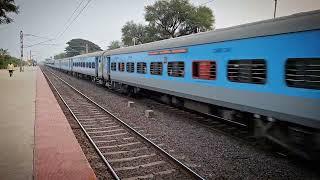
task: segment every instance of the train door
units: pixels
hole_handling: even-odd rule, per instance
[[[95,77],[99,77],[98,73],[98,69],[99,65],[98,67],[99,56],[96,56],[95,59],[95,67],[94,65],[95,69]]]
[[[98,70],[98,77],[103,79],[103,68],[104,70],[103,66],[104,68],[103,63],[103,56],[100,56],[98,59],[97,65],[99,66],[97,66]]]
[[[73,59],[70,59],[70,71],[73,71]]]
[[[107,58],[107,79],[110,80],[110,76],[111,66],[110,68],[111,65],[111,61],[110,63],[111,59],[109,55]]]

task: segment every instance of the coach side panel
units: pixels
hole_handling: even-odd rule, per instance
[[[116,71],[111,71],[111,79],[117,81],[133,85],[199,101],[270,116],[304,125],[320,127],[320,91],[316,89],[298,88],[290,87],[286,84],[285,75],[285,69],[286,63],[289,58],[307,58],[320,58],[320,48],[316,39],[320,36],[320,31],[303,32],[239,40],[186,47],[181,47],[188,49],[188,53],[154,55],[150,55],[146,52],[120,55],[115,55],[111,57],[111,63],[115,61],[117,66]],[[228,63],[232,60],[251,60],[254,59],[263,59],[266,63],[266,82],[263,84],[257,84],[233,82],[228,79]],[[216,61],[216,68],[217,76],[215,80],[208,80],[196,79],[192,77],[192,61],[207,60]],[[135,62],[135,69],[138,62],[145,62],[147,65],[147,74],[130,73],[126,71],[120,72],[118,65],[123,62]],[[168,62],[175,62],[178,61],[184,61],[184,77],[174,77],[168,76]],[[163,69],[161,75],[150,75],[150,66],[151,62],[163,62]]]

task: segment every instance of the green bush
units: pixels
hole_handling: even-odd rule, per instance
[[[0,56],[0,69],[6,69],[9,63],[13,63],[15,67],[19,66],[20,64],[20,60],[14,57],[12,57],[7,55],[5,56]],[[24,65],[27,63],[23,61],[23,65]]]

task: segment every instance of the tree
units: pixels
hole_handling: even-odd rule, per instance
[[[9,63],[13,63],[16,66],[20,64],[20,59],[10,56],[10,55],[7,49],[4,49],[0,48],[0,69],[5,69]],[[24,61],[21,63],[26,64],[26,62]]]
[[[121,42],[117,40],[113,41],[112,40],[109,46],[108,45],[108,50],[111,50],[116,49],[121,47]]]
[[[130,46],[134,45],[134,41],[136,45],[150,42],[154,41],[161,40],[160,36],[156,28],[148,25],[146,26],[142,24],[137,24],[132,21],[128,21],[123,27],[122,30],[122,41],[125,46]]]
[[[9,56],[8,50],[6,49],[0,48],[0,55],[1,57],[8,56]]]
[[[54,56],[54,59],[61,59],[66,57],[66,53],[62,52],[64,53],[60,53]]]
[[[159,34],[162,39],[173,38],[179,36],[187,35],[201,31],[205,31],[213,29],[214,17],[212,11],[208,7],[202,6],[196,7],[190,4],[189,0],[158,0],[154,5],[146,6],[145,9],[145,20],[150,24],[148,25],[156,29],[157,29]]]
[[[14,0],[0,0],[0,24],[7,24],[12,22],[13,20],[12,18],[8,17],[7,13],[14,13],[18,14],[18,11],[19,7],[15,5],[15,4]]]
[[[88,51],[89,53],[98,51],[102,51],[102,50],[99,46],[95,44],[90,41],[82,39],[73,39],[66,43],[67,44],[69,45],[65,48],[66,56],[66,57],[70,57],[86,53],[86,46],[88,46]]]
[[[203,6],[199,6],[201,7],[196,8],[194,12],[191,14],[190,18],[186,20],[186,23],[182,27],[179,32],[180,34],[179,36],[187,35],[190,34],[195,33],[208,31],[213,29],[213,25],[215,21],[212,11],[210,8]]]
[[[122,41],[125,46],[130,46],[134,45],[134,40],[135,42],[135,44],[140,44],[144,43],[145,35],[145,29],[144,25],[140,24],[137,24],[132,21],[129,21],[123,26],[121,30],[122,32]]]

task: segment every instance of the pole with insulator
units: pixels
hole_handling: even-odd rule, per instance
[[[274,18],[276,18],[276,14],[277,6],[277,0],[273,0],[275,1],[274,14]]]
[[[21,54],[20,65],[20,72],[24,71],[23,70],[22,68],[23,54],[23,32],[21,29],[20,34],[20,43],[21,47],[20,45],[21,50]]]

